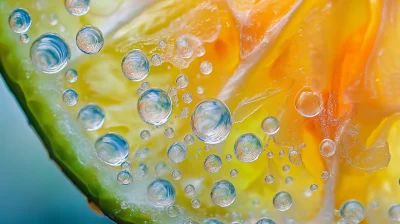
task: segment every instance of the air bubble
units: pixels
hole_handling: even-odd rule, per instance
[[[143,179],[147,176],[148,172],[148,167],[146,163],[141,162],[135,170],[133,170],[133,175],[134,179],[138,180],[142,180]]]
[[[196,209],[200,208],[201,204],[200,200],[198,199],[192,199],[191,203],[192,207]]]
[[[147,130],[142,130],[140,134],[140,137],[141,139],[146,141],[150,139],[151,137],[151,133]]]
[[[285,183],[289,185],[293,183],[294,181],[293,177],[289,176],[288,175],[285,179]]]
[[[334,155],[336,151],[336,143],[330,139],[323,139],[320,144],[319,149],[320,147],[320,152],[323,157],[330,157]]]
[[[95,151],[99,159],[107,164],[114,166],[118,166],[122,164],[127,158],[129,153],[129,146],[125,139],[123,138],[119,135],[115,133],[107,133],[96,140],[94,147],[95,147]]]
[[[306,89],[302,89],[297,95],[295,101],[295,107],[298,113],[302,116],[308,118],[314,117],[316,116],[322,111],[323,107],[323,100],[321,94],[319,94],[309,91]]]
[[[212,173],[216,173],[221,169],[222,165],[222,161],[220,157],[214,154],[213,154],[206,156],[204,163],[204,168],[207,172]]]
[[[68,89],[64,91],[62,96],[63,100],[64,103],[69,106],[73,106],[77,104],[78,100],[78,95],[75,90],[72,89]]]
[[[400,204],[395,204],[391,206],[388,212],[388,216],[391,220],[395,221],[400,222]]]
[[[170,98],[166,91],[159,89],[149,89],[142,94],[139,98],[137,104],[138,112],[142,120],[149,124],[156,125],[161,125],[167,122],[172,112],[172,103]]]
[[[212,200],[217,206],[224,207],[230,206],[234,201],[236,197],[236,193],[234,185],[229,181],[225,180],[221,180],[221,181],[216,182],[212,188],[211,193],[210,195]]]
[[[176,79],[176,84],[178,89],[186,88],[188,85],[188,79],[186,75],[182,74],[180,74]]]
[[[318,185],[316,184],[311,184],[310,189],[311,192],[314,192],[318,190]]]
[[[137,158],[141,159],[145,159],[148,155],[150,150],[146,147],[142,148],[141,148],[136,151],[134,155]]]
[[[164,136],[167,138],[173,138],[174,136],[174,129],[169,127],[170,128],[166,128],[164,132]]]
[[[30,57],[33,65],[39,70],[45,73],[49,74],[53,74],[58,72],[65,68],[70,58],[70,51],[69,47],[65,41],[61,37],[56,34],[50,33],[46,33],[35,40],[31,46],[30,53]]]
[[[270,151],[267,153],[267,157],[271,159],[273,158],[273,153],[274,152]]]
[[[177,55],[183,58],[188,58],[192,57],[193,53],[193,51],[192,47],[190,43],[190,41],[186,35],[181,35],[183,36],[178,37],[176,41],[176,51]]]
[[[162,63],[163,62],[161,56],[158,54],[153,54],[151,57],[150,61],[153,66],[160,66]]]
[[[192,145],[194,141],[194,137],[191,135],[189,134],[184,137],[184,141],[186,145]]]
[[[290,170],[290,166],[289,165],[285,165],[282,167],[282,171],[287,172],[291,171]]]
[[[122,201],[120,204],[122,210],[126,210],[129,206],[129,205],[126,201]]]
[[[251,133],[240,135],[237,139],[234,146],[234,151],[237,159],[242,162],[248,163],[253,162],[258,159],[258,158],[262,151],[262,145],[260,139],[255,135]]]
[[[68,12],[72,15],[77,16],[81,16],[85,14],[89,11],[90,7],[90,0],[65,0],[65,7]]]
[[[184,93],[182,97],[184,103],[189,104],[192,102],[192,98],[193,99],[191,94],[189,93]]]
[[[274,178],[271,174],[267,174],[269,175],[266,175],[264,181],[265,179],[265,183],[270,184],[272,184],[274,182]]]
[[[282,191],[283,192],[279,192],[274,196],[273,200],[273,204],[275,208],[276,209],[280,211],[287,211],[292,205],[292,198],[290,194],[286,192]]]
[[[224,223],[219,220],[220,219],[214,218],[209,218],[211,219],[207,219],[202,223],[205,224],[222,224]]]
[[[16,33],[21,34],[26,33],[29,29],[32,23],[32,21],[29,13],[26,9],[20,8],[19,8],[12,11],[9,16],[8,21],[10,28]]]
[[[168,205],[167,211],[167,215],[172,218],[175,217],[177,217],[179,215],[179,211],[178,207],[177,207],[173,205],[169,206]]]
[[[196,92],[201,95],[202,94],[204,93],[204,88],[202,86],[198,86],[196,89]]]
[[[176,194],[175,189],[172,184],[168,181],[163,179],[156,179],[150,184],[149,185],[147,189],[147,196],[150,201],[155,205],[153,206],[164,207],[169,206],[173,204],[175,202],[176,198]]]
[[[280,125],[278,119],[276,117],[268,116],[262,122],[261,127],[264,132],[265,133],[269,135],[273,135],[277,133],[279,131],[280,127]]]
[[[213,64],[211,62],[207,61],[203,61],[200,65],[200,72],[205,75],[209,75],[212,72],[213,68]]]
[[[302,161],[302,157],[300,151],[296,150],[298,149],[292,148],[288,151],[289,162],[290,161],[293,165],[297,165],[297,166],[302,164],[303,163]]]
[[[181,171],[177,170],[173,170],[171,174],[173,180],[177,180],[181,179],[182,175]]]
[[[229,110],[226,105],[222,102],[218,100],[214,99],[209,99],[201,102],[196,106],[192,115],[191,116],[191,127],[194,134],[202,141],[208,144],[217,144],[225,140],[229,134],[232,126],[232,118]]]
[[[237,177],[238,175],[238,171],[236,169],[232,169],[230,172],[230,176],[233,177]]]
[[[29,35],[28,35],[24,33],[22,34],[20,34],[20,42],[24,44],[26,44],[30,42],[30,38]]]
[[[340,212],[341,217],[343,217],[346,221],[354,223],[360,223],[364,218],[364,208],[362,204],[356,200],[349,200],[342,205],[339,212]]]
[[[92,131],[94,131],[99,129],[103,126],[105,116],[103,111],[98,105],[94,104],[87,104],[80,109],[78,113],[78,121],[82,126],[85,130]]]
[[[166,174],[169,173],[170,170],[168,166],[165,162],[158,162],[155,167],[155,172],[157,176],[161,176]]]
[[[321,179],[326,180],[329,178],[329,173],[327,171],[323,171],[321,174]]]
[[[118,179],[119,184],[124,185],[128,185],[132,182],[133,178],[129,171],[125,170],[123,170],[119,172],[117,176],[117,181]]]
[[[276,224],[273,220],[265,218],[260,219],[259,222],[258,220],[256,224]]]
[[[194,195],[195,193],[195,188],[192,184],[189,184],[184,188],[184,192],[186,196],[190,197]]]
[[[232,155],[231,154],[227,154],[225,158],[227,161],[231,161],[232,159]]]
[[[279,156],[282,157],[284,156],[285,152],[282,150],[279,151]]]
[[[121,162],[121,170],[129,170],[127,171],[131,170],[131,166],[130,162],[126,161],[125,160],[122,164]]]
[[[68,69],[67,71],[66,69],[65,75],[64,73],[65,79],[68,80],[66,81],[70,83],[74,83],[76,82],[78,78],[78,74],[76,70],[74,69]]]
[[[170,146],[169,147],[167,151],[168,158],[173,162],[175,163],[179,163],[183,161],[186,157],[187,153],[187,150],[185,144],[180,142],[176,142]]]
[[[83,53],[90,54],[97,54],[102,48],[104,44],[104,41],[102,33],[97,27],[92,26],[88,25],[89,26],[85,26],[79,30],[76,36],[76,42],[77,46]]]
[[[52,13],[52,14],[49,15],[49,21],[50,25],[54,26],[57,25],[58,21],[58,19],[57,15]]]
[[[125,55],[122,61],[121,65],[124,76],[130,80],[138,82],[146,78],[150,71],[149,62],[147,58],[141,50],[132,50]]]
[[[167,47],[167,44],[165,40],[160,40],[162,41],[159,41],[158,45],[160,49],[163,49]]]

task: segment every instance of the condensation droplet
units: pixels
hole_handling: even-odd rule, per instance
[[[160,49],[163,49],[167,47],[167,44],[165,40],[160,40],[162,41],[159,41],[158,45]]]
[[[126,201],[122,201],[120,204],[122,210],[126,210],[129,206],[129,205]]]
[[[129,170],[127,171],[131,170],[131,166],[130,162],[126,161],[125,160],[122,164],[121,162],[121,170]]]
[[[270,151],[267,153],[267,157],[271,159],[273,158],[273,153],[274,152]]]
[[[265,218],[260,219],[259,222],[258,220],[256,224],[276,224],[273,220]]]
[[[151,57],[150,61],[153,66],[159,66],[161,65],[163,61],[160,55],[158,54],[153,54]]]
[[[54,26],[58,24],[58,19],[57,15],[52,13],[52,14],[49,15],[49,21],[50,25]]]
[[[142,180],[143,179],[147,176],[148,172],[148,167],[146,163],[140,162],[137,168],[133,170],[133,175],[134,179],[138,180]]]
[[[289,172],[290,170],[290,166],[288,165],[284,165],[282,168],[283,171],[285,172]]]
[[[233,160],[232,159],[232,155],[231,154],[227,154],[226,156],[226,160],[229,161]]]
[[[168,166],[165,162],[158,162],[155,167],[155,172],[157,176],[162,176],[170,172],[170,170]]]

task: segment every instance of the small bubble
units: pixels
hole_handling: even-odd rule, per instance
[[[121,170],[118,174],[117,177],[118,183],[122,185],[128,185],[132,182],[133,178],[129,171],[125,170]]]
[[[120,204],[122,210],[126,210],[129,206],[129,205],[126,201],[122,201]]]
[[[356,200],[350,200],[348,201],[347,201],[341,206],[340,211],[340,216],[344,218],[346,221],[354,223],[360,223],[364,218],[364,208],[362,204]]]
[[[171,205],[169,206],[168,206],[167,210],[167,214],[168,216],[174,218],[172,217],[177,217],[179,215],[179,211],[178,207],[174,206],[175,205]]]
[[[203,61],[200,65],[200,72],[205,75],[209,75],[212,72],[213,68],[213,64],[211,62],[207,61]]]
[[[158,54],[153,54],[150,59],[151,64],[154,66],[160,66],[162,63],[163,62],[161,56]]]
[[[164,132],[164,136],[167,138],[173,138],[174,136],[174,129],[169,127],[170,128],[166,128]]]
[[[232,169],[230,172],[230,176],[233,177],[237,177],[238,175],[238,171],[236,169]]]
[[[170,172],[170,170],[168,166],[165,162],[158,162],[155,167],[155,172],[157,176],[161,176],[166,174]]]
[[[269,135],[273,135],[277,133],[279,131],[280,127],[280,125],[278,119],[276,117],[268,116],[263,120],[261,125],[263,132]]]
[[[142,180],[143,179],[147,176],[148,172],[148,167],[146,163],[141,162],[135,170],[133,170],[133,175],[134,179],[138,180]]]
[[[320,144],[319,149],[320,147],[320,152],[323,157],[330,157],[334,155],[336,151],[336,146],[335,142],[330,139],[323,139]]]
[[[177,55],[183,58],[188,58],[192,57],[193,53],[193,51],[192,47],[190,43],[190,40],[185,35],[181,35],[183,36],[178,37],[176,41],[176,51]]]
[[[85,130],[92,131],[94,131],[99,129],[103,126],[105,116],[103,111],[98,105],[94,104],[87,104],[80,109],[78,113],[78,120]]]
[[[145,159],[148,155],[150,150],[146,147],[142,148],[141,148],[136,151],[134,155],[137,158],[141,159]]]
[[[305,197],[309,198],[310,197],[312,196],[312,193],[310,189],[308,188],[306,188],[303,193]]]
[[[74,83],[76,82],[78,78],[78,74],[76,70],[74,69],[69,69],[67,71],[66,69],[65,75],[65,79],[68,80],[66,81],[70,83]]]
[[[252,202],[253,206],[258,206],[260,203],[261,202],[257,199],[254,199]]]
[[[271,159],[273,158],[273,153],[274,152],[270,151],[267,153],[267,157]]]
[[[176,87],[171,87],[169,92],[170,94],[170,96],[174,96],[177,95],[178,90],[177,89]]]
[[[273,220],[265,218],[260,219],[259,222],[258,220],[256,224],[276,224]]]
[[[150,139],[151,137],[151,135],[149,131],[147,130],[142,130],[140,134],[140,137],[141,139],[146,141]]]
[[[164,90],[158,89],[149,89],[142,94],[139,98],[137,104],[138,112],[142,120],[149,124],[156,125],[161,125],[167,122],[172,112],[172,103],[170,98],[168,94]]]
[[[285,183],[289,185],[293,183],[294,181],[293,177],[289,176],[288,175],[285,179]]]
[[[158,45],[160,49],[163,49],[167,47],[167,44],[165,40],[160,40],[162,41],[159,41]]]
[[[25,33],[21,34],[20,35],[20,42],[24,44],[26,44],[30,42],[30,38],[29,35],[28,35]]]
[[[192,207],[196,209],[200,208],[201,204],[200,200],[196,198],[194,199],[192,199],[191,203]]]
[[[253,162],[258,159],[258,158],[262,151],[262,146],[261,142],[257,136],[251,133],[240,135],[237,139],[234,146],[234,151],[237,158],[239,160],[242,162],[248,163]]]
[[[222,165],[222,161],[220,157],[214,154],[213,154],[206,156],[204,163],[204,168],[207,172],[212,173],[216,173],[221,169]]]
[[[313,193],[314,192],[318,190],[318,185],[316,184],[311,184],[310,189]]]
[[[179,170],[173,170],[171,174],[173,180],[177,180],[181,179],[182,175],[181,171]]]
[[[274,177],[270,174],[269,174],[265,176],[265,183],[270,184],[272,184],[274,181]]]
[[[286,192],[282,191],[276,194],[273,199],[273,204],[275,208],[279,211],[287,211],[292,205],[292,198],[290,194]]]
[[[62,96],[63,100],[64,103],[69,106],[73,106],[77,104],[78,100],[78,95],[75,90],[72,89],[68,89],[64,91]]]
[[[204,88],[202,86],[198,86],[196,89],[196,92],[201,95],[202,94],[204,93]]]
[[[131,166],[130,162],[126,161],[125,160],[122,164],[121,162],[121,169],[124,170],[129,170],[127,171],[131,170]]]
[[[285,152],[282,150],[279,151],[279,156],[282,157],[284,156]]]
[[[186,88],[188,85],[188,79],[186,75],[182,74],[180,74],[176,79],[176,84],[178,89]]]
[[[297,150],[295,148],[291,148],[288,153],[289,160],[293,165],[297,165],[297,166],[302,164],[303,163],[302,160],[301,153]]]
[[[190,197],[194,195],[195,193],[195,188],[192,184],[189,184],[184,188],[184,192],[186,196]]]
[[[191,135],[189,134],[184,137],[184,141],[186,145],[192,145],[194,141],[194,137]]]
[[[233,203],[236,198],[236,191],[234,185],[229,181],[225,180],[221,180],[221,181],[216,182],[213,187],[210,195],[213,202],[218,206],[223,207],[227,207],[231,205]]]
[[[49,15],[49,21],[50,25],[54,25],[53,26],[57,25],[58,21],[58,19],[57,15],[52,13],[52,14]]]
[[[119,135],[115,133],[108,133],[96,139],[95,146],[94,144],[96,154],[100,160],[107,164],[114,166],[118,166],[122,164],[122,162],[124,162],[128,156],[129,152],[129,146],[125,139],[123,138]]]
[[[395,221],[400,222],[400,204],[395,204],[391,206],[388,212],[388,216],[391,220]]]
[[[185,144],[180,142],[176,142],[170,146],[169,147],[167,153],[168,157],[171,161],[175,163],[179,163],[181,162],[185,159],[187,154],[187,150]]]
[[[209,218],[211,219],[207,219],[202,223],[205,224],[222,224],[224,223],[219,220],[220,219],[214,218]]]
[[[173,205],[176,199],[176,194],[175,189],[172,184],[168,181],[163,179],[156,179],[150,184],[149,185],[147,189],[147,196],[150,201],[156,206],[160,207],[164,207],[168,206]]]
[[[17,8],[11,12],[8,18],[8,22],[11,29],[16,33],[21,34],[26,33],[29,29],[32,23],[32,21],[29,12],[25,9],[21,8]]]
[[[121,64],[122,70],[125,77],[132,81],[136,81],[137,82],[142,80],[146,78],[150,71],[149,61],[148,60],[144,53],[140,50],[133,50],[129,52],[128,52],[124,57]]]
[[[225,158],[226,158],[227,161],[231,161],[232,159],[232,155],[231,154],[227,154]]]
[[[181,118],[185,118],[188,117],[189,112],[189,108],[188,107],[184,107],[181,112],[180,115]]]
[[[183,224],[199,224],[201,223],[195,220],[185,220]]]
[[[76,36],[76,42],[77,46],[83,53],[90,54],[96,54],[102,49],[104,42],[103,36],[101,31],[96,27],[88,25],[86,26],[85,26],[79,30]]]
[[[65,0],[65,7],[68,12],[72,15],[77,16],[81,16],[85,14],[89,11],[90,7],[90,0]]]
[[[297,95],[295,101],[295,107],[298,113],[302,116],[308,118],[314,117],[316,116],[322,111],[323,107],[323,99],[321,94],[316,93],[302,89]]]
[[[192,95],[189,93],[184,93],[182,97],[184,103],[189,104],[192,102]]]
[[[290,170],[290,166],[288,165],[284,165],[282,168],[283,171],[285,172],[289,172]]]

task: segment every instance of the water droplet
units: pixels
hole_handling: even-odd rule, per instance
[[[267,157],[271,159],[273,158],[273,153],[274,152],[270,151],[267,153]]]
[[[176,196],[175,188],[173,186],[169,181],[162,179],[156,179],[150,184],[149,185],[147,189],[147,196],[150,201],[156,206],[161,207],[165,207],[171,205],[175,202]]]
[[[160,66],[162,63],[163,62],[161,56],[158,54],[153,54],[151,57],[150,61],[153,66]]]
[[[103,126],[105,116],[103,111],[100,107],[95,104],[88,104],[84,106],[83,106],[78,113],[78,121],[82,126],[85,130],[92,131],[94,131],[99,129]]]
[[[150,69],[149,62],[147,58],[141,50],[132,50],[125,55],[122,61],[121,67],[122,67],[123,74],[124,74],[127,79],[134,81],[140,81],[146,78],[150,71]]]
[[[346,201],[341,207],[340,210],[340,214],[346,221],[356,223],[360,223],[364,218],[364,209],[362,204],[356,200],[348,200],[350,201]]]
[[[224,223],[219,220],[220,219],[214,218],[209,218],[211,219],[207,219],[202,223],[205,224],[222,224]]]
[[[297,149],[293,148],[291,148],[288,153],[289,160],[293,165],[297,165],[297,166],[302,164],[302,159],[301,154]]]
[[[290,170],[290,166],[288,165],[284,165],[282,168],[283,171],[285,172],[289,172]]]
[[[168,158],[173,162],[175,163],[179,163],[183,161],[186,157],[187,153],[187,150],[185,144],[180,142],[176,142],[170,146],[169,147],[167,151]]]
[[[171,174],[173,180],[177,180],[181,179],[182,175],[181,171],[177,170],[173,170]]]
[[[73,106],[77,104],[78,100],[78,95],[75,90],[71,89],[67,89],[63,92],[62,99],[63,97],[63,101],[66,105],[70,106]]]
[[[121,169],[124,170],[129,170],[127,171],[131,170],[131,166],[130,162],[126,161],[125,160],[122,164],[121,162]]]
[[[176,41],[176,51],[177,55],[183,58],[188,58],[192,57],[193,53],[193,51],[192,47],[190,43],[190,41],[186,35],[181,35],[183,36],[178,37]]]
[[[77,16],[81,16],[85,14],[89,11],[90,7],[90,0],[65,0],[65,7],[68,12],[72,15]]]
[[[189,104],[192,102],[192,98],[193,99],[191,94],[189,93],[184,93],[182,97],[184,103]]]
[[[165,40],[160,40],[162,41],[159,41],[158,45],[160,49],[163,49],[167,47],[167,44]]]
[[[310,189],[313,193],[314,192],[318,190],[318,185],[316,184],[311,184]]]
[[[256,224],[276,224],[273,220],[265,218],[260,219],[259,222],[258,220]]]
[[[96,140],[94,147],[95,147],[95,151],[99,159],[108,164],[113,166],[117,166],[122,164],[122,162],[124,162],[128,156],[129,152],[129,146],[125,139],[123,138],[119,135],[115,133],[107,133]]]
[[[269,135],[273,135],[277,133],[279,131],[280,127],[280,126],[279,122],[277,118],[272,116],[267,116],[262,122],[261,127],[264,132],[265,133]]]
[[[173,205],[169,206],[168,206],[167,210],[167,214],[168,216],[174,218],[172,217],[177,217],[179,215],[179,211],[178,207],[177,207]]]
[[[172,110],[172,103],[170,98],[166,91],[159,89],[149,89],[142,94],[139,98],[137,104],[138,112],[142,120],[149,124],[156,125],[161,125],[167,122],[171,114]]]
[[[24,44],[26,44],[30,42],[30,38],[29,35],[28,35],[24,33],[22,34],[20,34],[20,42]]]
[[[288,184],[288,185],[293,183],[294,181],[293,177],[289,176],[288,175],[285,179],[285,183]]]
[[[8,21],[10,27],[15,33],[22,34],[27,32],[30,27],[32,23],[32,21],[29,13],[26,9],[20,8],[19,8],[12,11],[9,16]]]
[[[192,207],[196,209],[200,208],[201,204],[200,200],[196,198],[194,199],[192,199],[191,203]]]
[[[148,155],[150,150],[146,147],[142,148],[141,148],[136,151],[134,155],[137,158],[141,159],[145,159]]]
[[[313,92],[306,89],[302,89],[297,95],[295,101],[295,107],[298,113],[302,116],[308,118],[314,117],[316,116],[322,111],[323,107],[323,99],[321,95]]]
[[[329,173],[327,171],[323,171],[321,174],[321,179],[326,180],[329,178]]]
[[[330,157],[334,155],[336,151],[336,146],[335,142],[330,139],[323,139],[320,144],[319,149],[320,147],[320,152],[323,157]]]
[[[233,177],[237,177],[238,175],[238,171],[236,169],[232,169],[230,172],[230,176]]]
[[[39,70],[45,73],[49,74],[53,74],[58,72],[62,70],[67,64],[70,57],[70,50],[67,44],[61,37],[56,34],[50,33],[46,33],[35,40],[31,46],[30,53],[30,57],[33,65]]]
[[[49,15],[49,21],[50,25],[54,25],[53,26],[57,25],[58,21],[58,19],[57,15],[52,13],[52,14]]]
[[[184,188],[184,192],[186,196],[190,197],[194,195],[195,193],[195,188],[192,184],[189,184]]]
[[[265,183],[270,184],[272,184],[274,181],[274,177],[270,174],[269,174],[265,176]]]
[[[146,163],[140,162],[137,168],[133,171],[133,175],[134,179],[139,180],[141,180],[145,178],[148,173],[148,167]]]
[[[236,197],[236,193],[234,185],[229,181],[225,180],[221,180],[221,181],[216,182],[212,188],[211,193],[211,198],[214,203],[218,206],[222,207],[226,207],[232,204],[234,201]]]
[[[126,210],[129,206],[129,205],[126,201],[122,201],[120,205],[122,210]]]
[[[192,145],[194,141],[194,137],[191,135],[189,134],[184,137],[184,141],[186,145]]]
[[[198,86],[196,89],[196,92],[199,94],[203,94],[204,92],[204,88],[202,86]]]
[[[222,161],[220,157],[214,154],[213,154],[206,156],[204,163],[204,168],[207,172],[212,173],[216,173],[221,169],[222,165]]]
[[[172,128],[166,128],[164,132],[164,136],[167,138],[173,138],[174,136],[174,129]]]
[[[211,62],[207,61],[203,61],[200,65],[200,72],[205,75],[209,75],[212,72],[213,68],[213,64]]]
[[[102,49],[104,42],[103,36],[101,31],[96,27],[88,25],[86,26],[85,26],[79,30],[76,36],[76,42],[77,46],[83,53],[90,54],[96,54]]]
[[[400,204],[395,204],[391,206],[388,212],[388,216],[391,220],[399,222],[400,220]]]
[[[231,154],[227,154],[226,156],[226,160],[229,161],[233,160],[232,159],[232,155]]]
[[[273,199],[273,204],[276,209],[280,211],[285,211],[289,209],[292,205],[292,198],[290,194],[286,192],[282,191],[276,194]]]
[[[74,83],[76,82],[78,78],[78,74],[76,70],[74,69],[68,69],[65,73],[65,79],[68,80],[66,81],[70,83]]]
[[[170,172],[170,170],[168,166],[165,162],[158,162],[155,167],[155,172],[157,176],[161,176],[166,174]]]
[[[262,151],[262,146],[261,142],[258,137],[251,133],[247,133],[238,137],[235,143],[234,147],[234,151],[237,159],[241,161],[242,162],[248,163],[253,162],[258,159],[258,158]]]
[[[188,85],[188,79],[186,75],[182,74],[180,74],[176,79],[176,84],[178,89],[186,88]]]
[[[118,179],[119,184],[124,185],[128,185],[132,182],[133,178],[129,171],[125,170],[122,170],[118,173],[117,177],[117,181]]]
[[[217,144],[225,140],[229,134],[232,126],[232,119],[231,114],[227,106],[222,102],[218,100],[214,99],[209,99],[201,102],[197,104],[191,117],[191,125],[193,133],[202,141],[208,144]]]
[[[151,137],[151,135],[149,131],[147,130],[142,130],[140,134],[140,138],[143,140],[147,140],[146,141],[150,139]]]

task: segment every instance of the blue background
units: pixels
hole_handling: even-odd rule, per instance
[[[83,223],[87,224],[92,223],[100,224],[107,223],[113,223],[107,218],[98,214],[91,210],[84,195],[72,184],[49,158],[47,152],[32,129],[29,126],[26,118],[13,96],[5,85],[4,80],[0,77],[0,215],[2,224],[15,223],[66,223],[70,224],[75,223]]]

